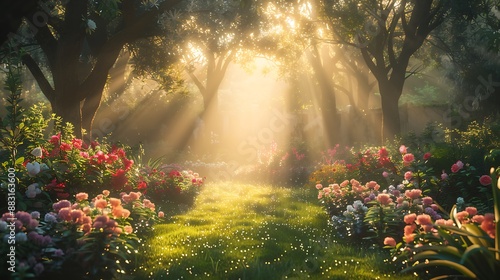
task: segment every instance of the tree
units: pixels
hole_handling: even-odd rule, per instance
[[[365,62],[377,80],[381,97],[382,113],[382,140],[393,137],[401,132],[398,102],[402,94],[405,81],[412,73],[408,71],[411,58],[427,40],[431,32],[443,23],[450,16],[473,18],[480,1],[422,0],[388,0],[366,1],[339,1],[327,0],[322,2],[322,10],[327,22],[331,23],[330,29],[340,42],[358,47]]]
[[[166,11],[172,10],[181,0],[150,0],[146,1],[132,0],[103,0],[91,1],[85,0],[45,1],[41,0],[37,9],[31,10],[23,15],[27,26],[31,29],[33,36],[11,36],[10,45],[19,46],[26,44],[35,44],[39,46],[45,56],[45,61],[40,60],[36,61],[29,51],[23,54],[23,61],[35,78],[40,88],[51,104],[52,110],[66,121],[72,123],[75,127],[75,132],[78,137],[82,137],[82,129],[86,129],[88,139],[92,139],[92,126],[95,115],[101,103],[104,88],[108,79],[109,72],[125,45],[131,44],[142,38],[153,36],[155,32],[159,15]],[[42,70],[46,65],[51,75],[45,75]]]

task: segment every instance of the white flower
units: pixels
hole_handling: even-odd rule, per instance
[[[33,162],[35,163],[28,162],[26,166],[28,174],[33,177],[37,175],[40,171],[40,164],[37,162]]]
[[[41,147],[36,147],[38,148],[34,148],[31,153],[33,155],[36,157],[42,157],[42,151]]]
[[[88,30],[93,31],[96,29],[96,24],[93,20],[89,19],[87,21],[87,26]]]

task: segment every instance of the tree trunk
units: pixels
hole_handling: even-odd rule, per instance
[[[56,115],[62,117],[63,123],[70,122],[74,127],[74,133],[77,138],[82,138],[82,129],[81,131],[82,123],[82,118],[80,102],[78,99],[74,98],[74,99],[70,98],[66,95],[56,93],[56,99],[51,103],[52,111]]]
[[[321,58],[318,49],[314,46],[313,53],[308,57],[313,68],[315,76],[318,82],[320,91],[319,106],[320,108],[324,126],[324,131],[326,135],[325,144],[326,148],[331,148],[339,143],[340,127],[340,119],[337,110],[335,94],[331,81],[331,77],[328,76],[321,62]]]
[[[399,109],[398,105],[399,99],[402,93],[402,89],[404,81],[403,79],[403,83],[400,83],[400,85],[395,85],[390,81],[379,81],[379,88],[381,97],[382,115],[382,121],[381,136],[382,143],[388,139],[393,139],[397,135],[401,134],[401,125],[400,120]]]

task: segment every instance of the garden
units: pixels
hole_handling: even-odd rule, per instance
[[[497,279],[500,271],[500,81],[499,41],[500,5],[496,0],[343,1],[303,0],[276,1],[218,0],[49,0],[27,1],[7,0],[0,5],[0,148],[0,279],[358,279]]]

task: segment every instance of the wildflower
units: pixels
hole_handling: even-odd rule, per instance
[[[104,198],[105,197],[109,196],[110,192],[109,190],[103,190],[102,195],[103,193]]]
[[[430,159],[432,155],[430,154],[432,153],[428,152],[423,155],[423,159],[426,160]]]
[[[389,174],[387,171],[384,171],[382,174],[383,177],[386,178],[390,175]]]
[[[443,181],[448,179],[448,177],[449,177],[447,173],[446,174],[444,170],[443,169],[441,176],[441,180],[443,180]]]
[[[392,246],[392,247],[396,246],[396,242],[394,238],[390,237],[386,237],[384,240],[384,245],[388,246]]]
[[[161,218],[165,217],[164,216],[164,212],[163,211],[159,211],[158,213],[158,217]]]
[[[31,211],[31,215],[32,219],[39,219],[41,214],[39,214],[41,213],[37,211],[33,211],[32,213]]]
[[[322,184],[318,184],[320,183],[316,184],[316,189],[320,190],[321,189],[323,188]]]
[[[139,182],[139,183],[137,187],[138,190],[142,190],[147,188],[147,183],[143,181]]]
[[[492,178],[491,177],[487,175],[484,175],[479,178],[479,183],[480,181],[481,185],[486,186],[490,185],[492,181]]]
[[[401,145],[399,149],[400,153],[402,154],[406,154],[407,152],[407,147],[405,145]]]
[[[37,175],[40,171],[40,164],[38,162],[34,162],[34,163],[29,162],[26,164],[26,168],[29,176],[33,177]]]

